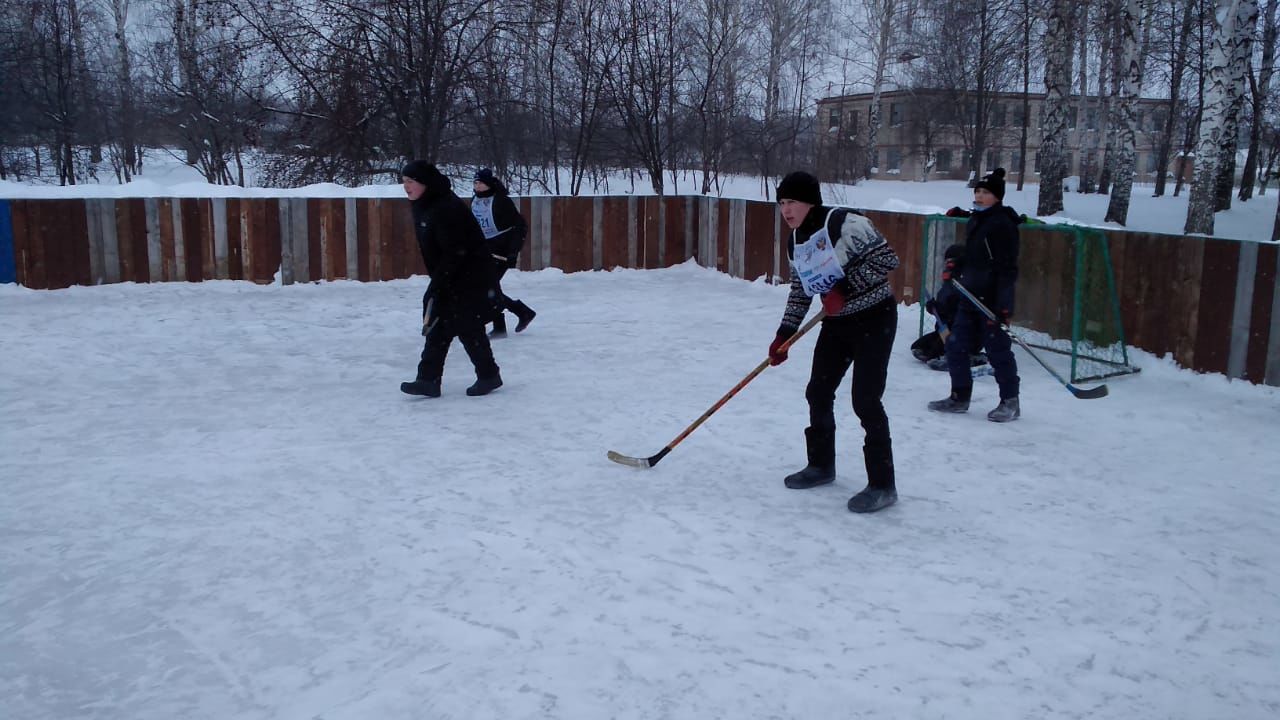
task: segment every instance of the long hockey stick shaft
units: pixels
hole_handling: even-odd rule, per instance
[[[682,431],[677,437],[656,454],[645,458],[627,456],[613,451],[608,451],[608,457],[615,462],[639,468],[648,468],[654,466],[714,413],[770,365],[767,358],[758,365],[696,420]],[[801,337],[825,317],[825,312],[821,310],[807,322],[790,338],[779,347],[783,350],[787,350]]]
[[[696,420],[665,447],[668,451],[676,446],[708,419],[756,377],[769,367],[770,360],[766,358]],[[825,317],[825,311],[820,310],[814,317],[807,322],[790,338],[779,347],[781,351],[789,350],[792,344],[816,325]]]
[[[956,279],[952,278],[952,285],[981,312],[989,319],[998,325],[1004,333],[1020,346],[1048,372],[1078,398],[1091,399],[1105,396],[1107,392],[1106,386],[1102,385],[1090,390],[1075,387],[1048,364],[1026,343],[1012,331],[1010,327],[999,319],[992,311]]]

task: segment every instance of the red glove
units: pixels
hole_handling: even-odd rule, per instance
[[[837,287],[833,287],[830,291],[823,295],[821,299],[822,305],[824,310],[828,316],[833,316],[839,313],[845,305],[846,299],[842,291]]]
[[[998,323],[989,319],[987,324],[991,326],[997,326],[997,324],[1009,325],[1011,316],[1011,311],[1006,308],[996,309],[995,313],[1000,322]]]
[[[770,366],[775,366],[779,365],[788,359],[788,351],[781,346],[790,339],[791,335],[780,331],[770,345],[768,354]]]
[[[957,206],[946,211],[945,215],[949,217],[956,217],[965,218],[969,217],[972,213]]]

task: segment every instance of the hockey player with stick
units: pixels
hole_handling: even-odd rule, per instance
[[[454,338],[459,339],[474,367],[478,380],[465,391],[469,397],[488,394],[503,384],[483,326],[493,310],[488,298],[492,275],[482,230],[465,203],[453,192],[450,181],[434,165],[418,160],[407,164],[402,171],[404,189],[411,203],[416,238],[431,281],[424,297],[424,346],[414,381],[401,383],[402,393],[439,398],[445,359]]]
[[[882,403],[887,377],[887,368],[897,328],[897,304],[886,276],[900,263],[896,254],[867,217],[851,209],[824,207],[817,177],[799,170],[784,177],[776,192],[782,218],[792,230],[787,249],[792,271],[791,287],[782,321],[769,350],[770,364],[777,365],[788,359],[784,345],[797,331],[817,294],[826,313],[815,347],[806,395],[810,417],[806,431],[807,467],[784,478],[786,488],[809,489],[835,481],[835,391],[852,365],[852,406],[865,431],[863,451],[868,486],[848,501],[848,510],[859,513],[874,512],[896,503],[897,497],[889,422]]]
[[[974,187],[974,205],[966,223],[965,263],[957,279],[987,306],[992,307],[1002,323],[1007,325],[1013,310],[1018,267],[1020,216],[1002,203],[1005,193],[1005,169],[997,168]],[[1016,360],[1011,349],[1011,339],[995,321],[990,320],[971,302],[965,301],[958,304],[946,353],[952,391],[946,399],[928,402],[929,409],[936,412],[963,413],[968,411],[973,389],[968,350],[979,337],[985,349],[999,388],[1000,402],[986,417],[993,422],[1008,422],[1020,418],[1019,387]]]

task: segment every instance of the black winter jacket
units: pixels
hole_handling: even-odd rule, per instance
[[[448,301],[464,298],[483,298],[489,287],[490,265],[482,230],[465,202],[453,192],[447,178],[442,177],[433,182],[419,199],[411,204],[417,241],[431,281],[428,292],[434,297]]]
[[[523,250],[528,232],[528,226],[505,186],[496,181],[489,191],[484,193],[477,193],[472,202],[474,207],[476,201],[492,197],[492,211],[494,223],[500,234],[486,240],[486,245],[491,255],[502,257],[510,267],[515,267],[519,254]]]
[[[997,205],[987,210],[973,213],[967,221],[964,261],[959,277],[961,283],[993,311],[999,313],[1003,310],[1014,311],[1015,287],[1018,274],[1019,238],[1018,225],[1021,219],[1013,210],[1003,205]]]

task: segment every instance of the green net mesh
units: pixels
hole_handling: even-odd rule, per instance
[[[1020,256],[1013,330],[1026,344],[1058,354],[1064,376],[1068,371],[1072,382],[1090,381],[1139,371],[1129,360],[1106,235],[1097,230],[1080,226],[1035,224],[1020,225]],[[921,297],[926,300],[936,294],[942,283],[940,276],[945,251],[951,244],[964,242],[964,219],[930,215],[925,224],[922,260]],[[932,316],[926,313],[922,303],[919,334],[933,330]]]

